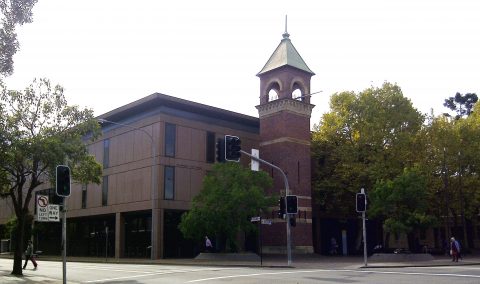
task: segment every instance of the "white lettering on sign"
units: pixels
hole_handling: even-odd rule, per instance
[[[272,225],[272,220],[270,219],[262,219],[261,222],[261,224],[270,225]]]
[[[255,217],[251,217],[251,222],[259,222],[261,218],[259,217],[261,216],[257,216]]]
[[[47,222],[49,221],[48,212],[48,196],[40,195],[38,195],[37,198],[37,216],[36,220],[40,222]]]
[[[48,221],[58,222],[60,221],[59,214],[59,205],[53,204],[49,204],[48,207]]]

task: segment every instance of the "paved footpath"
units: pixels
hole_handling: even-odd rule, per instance
[[[215,266],[233,266],[256,267],[284,268],[288,267],[304,269],[353,269],[407,267],[459,266],[470,265],[480,265],[480,255],[468,255],[458,262],[452,262],[448,256],[444,256],[412,257],[408,255],[374,255],[368,258],[366,268],[364,264],[364,258],[360,256],[333,256],[311,255],[293,255],[291,266],[287,265],[287,257],[283,255],[270,255],[263,257],[261,262],[259,256],[249,257],[248,255],[236,254],[213,254],[203,254],[202,259],[161,259],[153,261],[146,259],[108,259],[106,263],[113,263],[182,265]],[[18,277],[10,275],[11,267],[0,267],[0,283],[62,283],[55,279],[50,279],[45,277],[37,276],[33,273],[29,273],[22,277]],[[105,263],[105,258],[92,258],[69,257],[67,261],[78,262]],[[41,256],[39,264],[41,270],[41,260],[61,261],[60,257],[52,257]],[[11,255],[1,255],[0,258],[11,258]]]

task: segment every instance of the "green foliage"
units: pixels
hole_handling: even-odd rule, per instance
[[[461,117],[468,116],[472,113],[472,110],[475,104],[477,103],[478,99],[477,95],[474,93],[468,93],[464,95],[461,94],[457,92],[455,96],[454,97],[450,97],[444,101],[444,106],[457,113],[455,117],[456,119],[460,119]]]
[[[0,196],[11,198],[15,214],[19,222],[16,233],[19,240],[24,240],[26,227],[25,218],[28,214],[33,192],[40,185],[46,183],[55,184],[55,169],[57,165],[66,163],[72,170],[73,178],[84,184],[90,182],[100,183],[101,167],[87,151],[85,137],[96,138],[100,132],[98,124],[93,116],[93,111],[89,109],[81,109],[77,106],[68,106],[61,85],[52,86],[47,79],[34,80],[24,91],[8,90],[5,86],[1,86],[0,100]],[[15,254],[14,269],[14,274],[21,274],[21,255]],[[23,250],[21,246],[15,250]]]
[[[404,97],[400,88],[396,84],[384,83],[381,88],[371,87],[357,94],[353,92],[343,92],[332,95],[330,103],[331,110],[324,115],[320,125],[316,125],[312,138],[312,154],[314,162],[313,187],[316,199],[327,213],[343,217],[348,216],[355,211],[354,204],[354,194],[363,187],[367,189],[372,188],[377,180],[394,178],[402,172],[403,168],[414,163],[417,155],[414,149],[418,148],[417,134],[421,128],[424,118],[412,105],[409,99]],[[353,202],[344,202],[351,199]]]
[[[215,236],[213,235],[225,236],[232,252],[236,249],[236,237],[238,232],[255,230],[256,228],[250,221],[250,217],[254,216],[258,216],[261,212],[265,212],[269,206],[274,206],[277,200],[273,197],[269,197],[265,196],[264,190],[272,186],[272,178],[266,173],[261,171],[259,172],[252,171],[243,167],[237,163],[230,162],[215,164],[204,180],[202,190],[193,200],[191,210],[183,215],[179,228],[186,238],[201,240],[206,235]]]
[[[435,223],[435,218],[428,213],[428,204],[430,199],[428,195],[426,179],[417,169],[406,169],[401,175],[394,179],[378,182],[369,194],[370,203],[368,211],[370,217],[380,217],[384,218],[384,231],[399,234],[403,233],[407,234],[421,228],[427,228]]]
[[[17,26],[32,22],[32,10],[37,1],[38,0],[0,0],[0,8],[2,23],[2,27],[0,30],[0,74],[5,76],[13,74],[13,57],[19,48],[16,31],[15,32]]]
[[[9,239],[12,237],[11,242],[12,240],[12,247],[14,247],[17,239],[19,239],[15,237],[15,233],[17,230],[18,224],[18,220],[16,216],[12,216],[5,224],[5,228],[4,235],[0,237],[2,238]],[[33,215],[29,214],[25,217],[25,233],[24,243],[26,243],[26,241],[30,239],[33,234],[32,226],[34,222],[33,217]]]

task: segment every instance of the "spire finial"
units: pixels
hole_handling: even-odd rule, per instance
[[[287,31],[287,15],[285,15],[285,33],[283,34],[283,38],[285,39],[289,38],[289,33]]]

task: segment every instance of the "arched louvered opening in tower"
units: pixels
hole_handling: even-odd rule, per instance
[[[267,95],[266,93],[267,98],[267,102],[270,102],[278,99],[279,97],[280,87],[278,83],[277,82],[273,82],[267,89]]]
[[[292,99],[300,101],[302,101],[302,102],[306,100],[306,98],[303,86],[299,83],[297,82],[293,84],[292,90]]]

